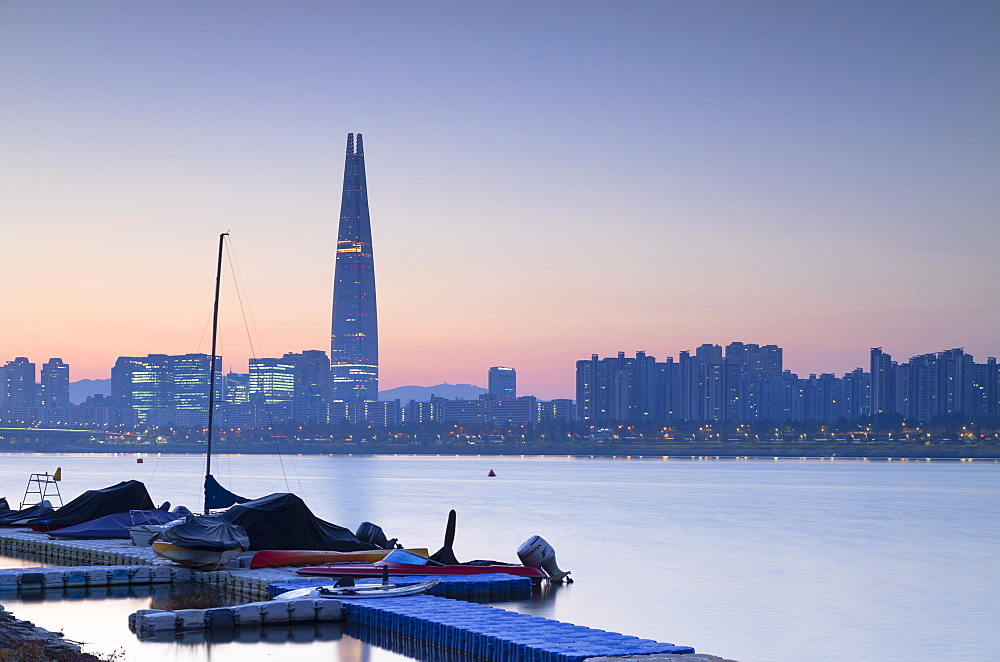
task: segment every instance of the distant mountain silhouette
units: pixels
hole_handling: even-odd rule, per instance
[[[474,400],[488,391],[485,388],[468,384],[451,384],[445,383],[433,386],[403,386],[385,390],[379,392],[379,399],[384,401],[398,399],[403,403],[413,400],[427,402],[433,396],[442,397],[448,399],[463,399]]]
[[[85,401],[87,397],[98,394],[107,396],[110,395],[110,379],[83,379],[69,383],[70,401],[74,404],[81,404]]]

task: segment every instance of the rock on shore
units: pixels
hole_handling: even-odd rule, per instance
[[[64,639],[62,634],[37,627],[31,622],[18,619],[0,605],[0,662],[14,661],[25,662],[99,662],[101,658],[82,652],[79,646]]]

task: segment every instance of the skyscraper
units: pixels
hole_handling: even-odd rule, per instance
[[[52,409],[66,409],[70,408],[69,387],[69,366],[59,358],[52,358],[41,368],[41,403],[43,408]]]
[[[348,135],[341,211],[336,254],[331,335],[331,369],[333,381],[333,400],[354,403],[378,400],[378,342],[376,296],[371,232],[367,194],[362,135],[357,133],[357,143],[353,133]]]
[[[12,361],[8,361],[4,367],[3,382],[0,386],[4,391],[4,407],[9,408],[25,408],[38,406],[38,390],[36,380],[36,365],[24,357],[17,357]]]
[[[495,366],[489,368],[488,379],[488,391],[490,397],[499,400],[516,400],[516,372],[514,368]]]

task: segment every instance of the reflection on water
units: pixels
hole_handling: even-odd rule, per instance
[[[12,552],[8,552],[9,556],[0,556],[0,569],[49,567],[55,564],[41,562],[34,560],[27,555],[18,554]]]
[[[188,632],[176,634],[172,632],[156,632],[149,636],[143,638],[143,642],[174,643],[186,645],[238,643],[243,644],[257,644],[311,643],[319,641],[337,641],[343,638],[345,630],[342,623],[273,624],[265,628],[228,629]]]
[[[393,633],[371,628],[362,628],[349,625],[344,631],[349,635],[381,649],[386,649],[409,659],[439,662],[481,662],[482,658],[477,656],[467,655],[457,651],[435,646]]]
[[[178,587],[165,584],[154,585],[121,585],[86,587],[68,587],[44,589],[36,586],[28,586],[15,591],[9,590],[0,590],[0,599],[4,604],[23,603],[28,604],[42,602],[50,603],[60,601],[139,599],[148,598],[152,604],[169,600],[171,591]]]
[[[993,660],[1000,645],[1000,565],[995,562],[1000,533],[1000,464],[782,460],[754,461],[647,459],[306,456],[289,458],[234,456],[219,460],[227,485],[250,497],[289,490],[298,493],[319,517],[354,530],[361,521],[373,521],[406,545],[438,548],[449,509],[459,512],[454,552],[459,559],[517,560],[513,552],[530,536],[538,533],[555,546],[561,567],[572,571],[576,582],[530,600],[493,603],[516,611],[678,644],[747,662],[840,662],[848,649],[858,658],[928,662],[939,659]],[[152,598],[129,596],[87,602],[67,599],[16,603],[0,595],[0,602],[20,616],[88,643],[88,649],[111,652],[124,646],[127,662],[247,662],[306,655],[324,660],[401,660],[405,654],[366,643],[345,631],[340,639],[303,642],[285,639],[275,643],[141,643],[127,629],[127,614],[150,605]],[[130,477],[145,482],[155,500],[199,503],[201,457],[164,455],[137,466],[132,456],[60,456],[65,498]],[[51,464],[53,457],[4,455],[0,464],[0,485],[23,485],[24,477]]]

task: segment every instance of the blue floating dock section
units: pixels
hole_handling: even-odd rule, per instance
[[[531,596],[533,585],[530,578],[500,573],[459,576],[442,576],[438,584],[428,591],[429,595],[467,600],[494,601],[527,598]],[[331,585],[336,581],[332,577],[314,577],[294,582],[276,582],[269,585],[267,589],[268,598],[273,598],[283,592],[307,587],[311,585]],[[395,576],[390,579],[392,584],[401,586],[425,582],[432,578],[427,576],[413,576],[401,577]],[[355,582],[359,585],[381,584],[379,579],[362,579]]]
[[[580,662],[591,657],[663,654],[690,654],[695,652],[693,648],[584,627],[479,604],[426,595],[372,600],[346,600],[342,602],[345,621],[350,625],[372,628],[468,655],[504,662]]]

